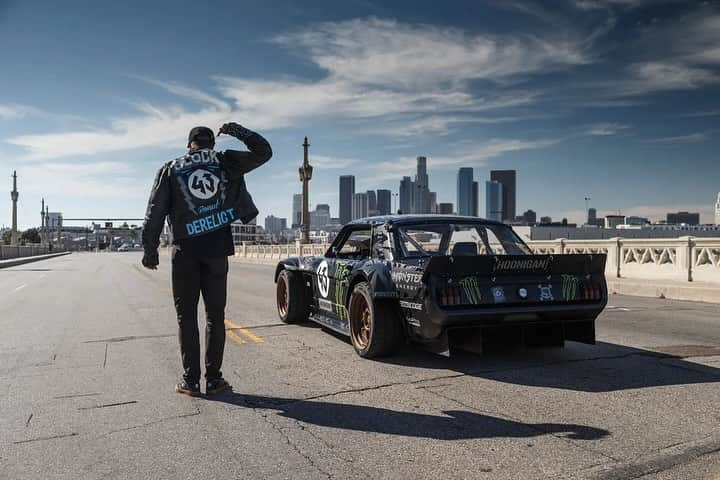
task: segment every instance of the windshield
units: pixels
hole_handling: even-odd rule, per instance
[[[400,226],[398,238],[403,256],[410,257],[443,255],[464,256],[487,255],[523,255],[532,253],[511,228],[503,225],[463,224],[429,224]]]

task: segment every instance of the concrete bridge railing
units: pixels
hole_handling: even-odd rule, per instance
[[[629,239],[617,238],[598,240],[576,240],[560,239],[549,241],[533,241],[527,242],[535,254],[607,253],[606,278],[634,278],[638,279],[710,282],[720,284],[720,238],[681,237],[676,239]],[[323,255],[328,248],[327,244],[252,245],[246,244],[236,248],[236,257],[265,262],[270,262],[291,256],[306,255]]]
[[[0,245],[0,260],[6,260],[45,254],[50,253],[47,246],[36,244],[29,245]]]

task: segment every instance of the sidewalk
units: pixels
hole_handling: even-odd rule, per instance
[[[72,252],[58,252],[56,253],[15,258],[4,260],[0,260],[0,269],[10,267],[21,265],[33,262],[56,257],[69,254]]]
[[[720,304],[720,283],[700,282],[685,282],[677,280],[657,280],[633,278],[607,278],[608,291],[611,294],[615,293],[625,295],[647,297],[664,298],[676,300],[694,301]]]

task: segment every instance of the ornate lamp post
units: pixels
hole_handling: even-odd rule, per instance
[[[11,245],[18,245],[17,218],[17,202],[19,197],[19,193],[17,190],[17,179],[16,170],[13,173],[13,190],[9,193],[11,193],[12,206],[12,216]]]
[[[303,163],[299,170],[300,181],[303,183],[302,201],[301,232],[302,232],[302,243],[310,243],[309,232],[310,227],[309,208],[309,181],[311,180],[313,168],[309,163],[308,154],[308,148],[310,145],[306,136],[303,144],[304,156]]]

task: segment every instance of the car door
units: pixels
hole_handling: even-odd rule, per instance
[[[350,279],[353,272],[369,259],[371,247],[371,226],[359,226],[347,230],[341,235],[323,260],[318,266],[316,272],[316,289],[319,309],[326,315],[334,317],[343,327],[347,327],[347,310],[345,304]]]

